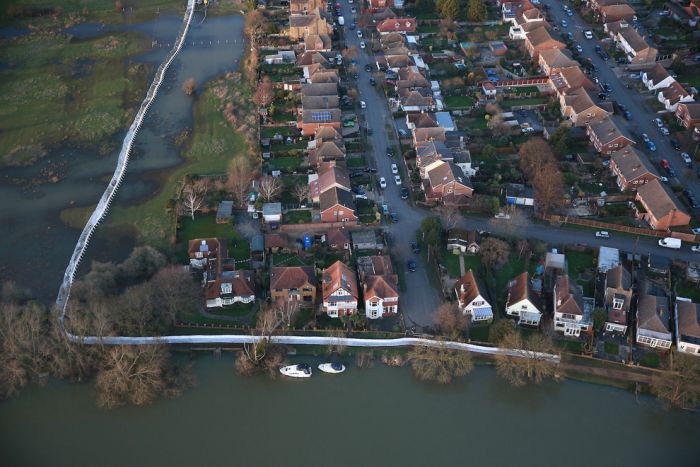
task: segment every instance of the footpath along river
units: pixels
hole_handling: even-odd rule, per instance
[[[491,368],[478,367],[468,376],[446,387],[415,381],[409,368],[390,368],[380,365],[368,370],[351,367],[343,375],[316,374],[309,380],[270,379],[266,377],[243,378],[235,375],[231,353],[220,358],[198,357],[195,368],[200,384],[177,399],[158,402],[146,408],[125,408],[109,411],[96,408],[90,386],[55,382],[44,388],[30,388],[20,398],[0,404],[0,464],[10,466],[153,466],[234,465],[267,466],[439,466],[448,465],[498,466],[696,466],[699,453],[700,414],[664,410],[655,400],[605,386],[569,381],[516,389],[505,384]],[[297,357],[293,360],[319,364],[320,360]]]

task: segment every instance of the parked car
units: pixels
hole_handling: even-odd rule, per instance
[[[592,31],[588,30],[584,32],[584,34],[585,38],[591,40],[589,39],[593,39],[593,35]]]
[[[506,213],[504,213],[498,212],[494,217],[494,218],[499,219],[503,219],[507,220],[510,219],[510,215]]]
[[[374,86],[376,85],[376,81],[374,77],[370,77],[369,81],[370,83],[370,85]]]
[[[648,140],[647,145],[650,151],[655,152],[656,150],[656,146],[654,142],[653,141],[649,141]]]
[[[394,157],[393,152],[389,150],[387,150],[387,157],[392,158]]]
[[[611,87],[608,83],[604,83],[602,86],[605,91],[605,92],[610,93],[612,92],[612,88]]]
[[[691,247],[691,251],[694,252],[700,252],[700,245],[695,245]]]
[[[398,223],[399,219],[397,213],[393,212],[390,213],[390,218],[392,223]]]
[[[361,49],[365,49],[366,47],[366,45],[364,41],[360,41],[360,47]]]
[[[568,26],[568,24],[566,20],[564,19],[561,20],[561,25],[563,28],[567,28]]]
[[[573,15],[573,13],[570,9],[566,11],[567,16],[572,17]]]
[[[392,174],[397,175],[399,173],[398,168],[396,164],[391,164],[391,168]]]
[[[364,176],[364,173],[361,171],[354,171],[350,173],[349,177],[352,178],[360,177]]]
[[[398,132],[400,136],[401,137],[403,138],[408,137],[408,133],[407,131],[403,129],[399,129]]]
[[[626,120],[632,120],[632,115],[630,111],[624,111],[623,115]]]
[[[681,149],[681,145],[679,141],[677,139],[673,138],[671,138],[669,142],[670,142],[671,146],[676,150],[680,150]]]
[[[377,171],[377,169],[373,167],[368,167],[364,169],[364,172],[369,173],[376,173]]]
[[[401,177],[399,175],[395,175],[394,178],[396,185],[401,185],[402,183]]]
[[[571,32],[567,32],[567,38],[569,41],[573,41],[574,39],[573,33]]]
[[[661,167],[665,170],[667,171],[670,169],[670,165],[668,161],[664,159],[661,159],[660,162]]]
[[[356,32],[358,38],[362,38],[363,37],[362,32],[361,30],[357,30],[357,34]]]
[[[660,133],[664,136],[668,136],[670,133],[668,129],[669,128],[664,127],[660,127],[659,129]]]
[[[401,200],[402,199],[404,200],[409,198],[409,189],[405,187],[402,187],[400,191]]]
[[[604,239],[610,238],[610,236],[609,232],[605,231],[596,231],[595,236],[598,238],[606,238]]]
[[[415,272],[417,269],[417,263],[413,260],[408,260],[407,267],[408,265],[408,270],[411,272]]]
[[[654,119],[654,123],[660,128],[664,126],[664,121],[659,118],[658,117]]]
[[[645,143],[648,143],[650,140],[649,136],[645,133],[642,133],[642,138]]]
[[[682,154],[681,152],[681,157],[688,167],[692,166],[692,160],[688,153],[684,152]]]
[[[414,254],[419,254],[420,252],[420,248],[416,242],[411,242],[410,247],[411,245],[411,249]]]
[[[370,64],[366,64],[364,68],[366,72],[372,72],[372,66]]]
[[[700,228],[693,228],[692,231],[693,234],[700,235]]]
[[[602,50],[602,46],[599,44],[595,44],[594,49],[597,52],[601,52]]]
[[[583,49],[581,45],[579,44],[577,44],[575,48],[576,48],[576,49],[579,53],[583,53]]]
[[[360,101],[361,110],[362,109],[366,109],[367,106],[366,105],[365,101]]]
[[[386,189],[387,185],[386,179],[384,177],[380,177],[379,182],[380,188],[385,189]]]
[[[669,168],[668,170],[668,174],[673,178],[677,177],[676,176],[675,170],[673,168]]]

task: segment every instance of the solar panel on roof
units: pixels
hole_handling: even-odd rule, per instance
[[[317,111],[311,113],[311,117],[312,121],[317,121],[315,122],[324,121],[330,121],[331,119],[331,112],[327,111]]]

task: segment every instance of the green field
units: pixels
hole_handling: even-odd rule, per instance
[[[445,96],[444,100],[448,108],[456,109],[454,108],[464,108],[471,107],[475,104],[475,100],[472,96],[456,95],[454,96]]]

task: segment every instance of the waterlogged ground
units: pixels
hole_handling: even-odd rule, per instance
[[[181,16],[162,15],[151,22],[119,25],[81,24],[70,31],[78,37],[59,47],[50,45],[50,39],[23,34],[4,39],[16,45],[0,49],[0,86],[3,90],[0,105],[0,144],[5,168],[0,170],[0,231],[4,241],[0,243],[0,280],[14,280],[29,288],[42,300],[52,300],[82,225],[82,213],[71,212],[70,208],[93,205],[99,198],[113,171],[123,135],[141,101],[155,69],[167,53],[182,24]],[[135,144],[135,158],[118,200],[123,207],[154,196],[168,174],[161,169],[175,167],[183,160],[176,140],[188,128],[191,135],[193,98],[185,96],[180,89],[185,79],[193,77],[200,85],[228,71],[236,69],[242,52],[242,20],[241,16],[209,17],[203,22],[201,14],[188,35],[188,43],[173,64],[149,117]],[[106,232],[102,229],[94,239],[83,264],[89,266],[91,259],[105,261],[122,259],[133,247],[136,221],[128,220]],[[22,53],[19,44],[28,40],[36,54]],[[25,91],[17,82],[39,89],[37,93]],[[23,98],[37,101],[24,106],[18,104]],[[38,81],[46,74],[48,85],[43,88]],[[8,167],[6,161],[25,164],[17,167]],[[9,59],[20,66],[8,67]],[[96,137],[100,144],[89,143]],[[208,42],[213,40],[223,40],[218,44]]]
[[[700,417],[694,413],[665,411],[653,400],[608,387],[568,381],[515,389],[503,383],[491,368],[477,367],[472,374],[446,387],[415,381],[409,368],[390,368],[380,365],[372,369],[351,368],[343,375],[326,375],[316,371],[310,381],[236,377],[230,353],[219,359],[199,357],[195,366],[201,384],[179,399],[159,402],[144,408],[127,408],[111,411],[96,409],[90,387],[56,383],[45,389],[29,389],[20,398],[0,404],[0,455],[8,466],[93,466],[98,458],[100,466],[148,465],[152,466],[223,465],[286,466],[441,466],[468,465],[537,467],[555,465],[574,467],[635,465],[684,467],[697,465]],[[321,362],[307,357],[306,362]]]

